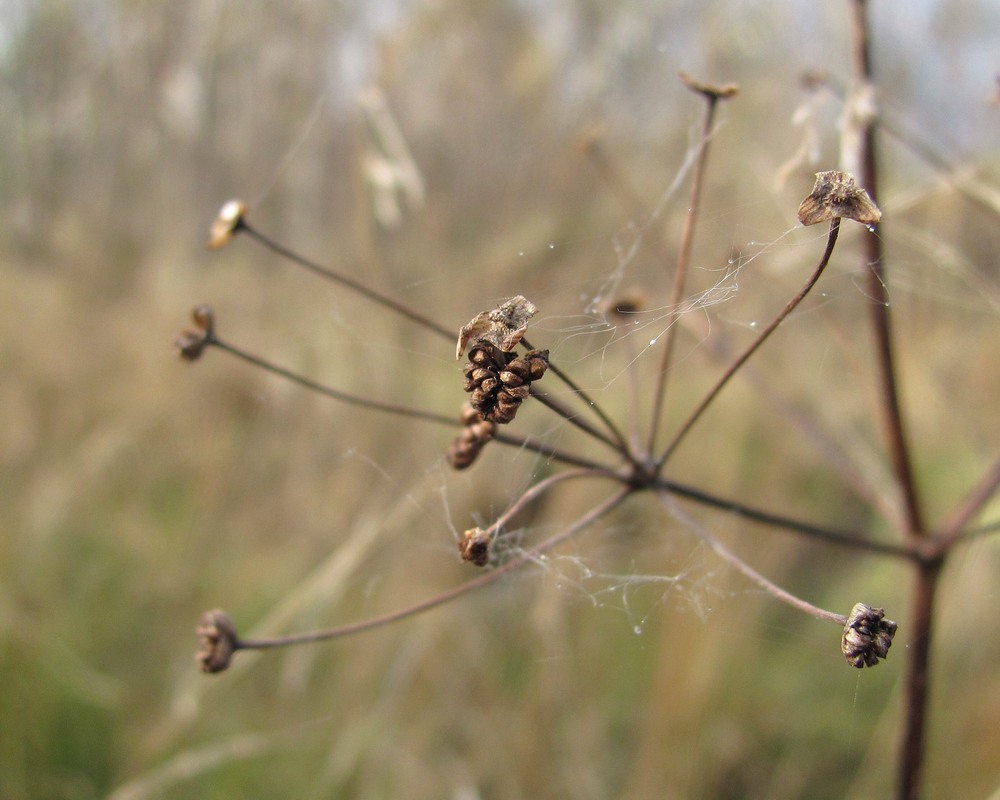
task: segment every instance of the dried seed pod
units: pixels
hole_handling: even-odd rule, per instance
[[[214,610],[204,614],[197,629],[199,640],[199,649],[195,659],[205,673],[217,673],[227,669],[235,652],[240,646],[235,626],[229,616],[223,610]]]
[[[842,640],[842,651],[848,663],[853,666],[859,668],[876,666],[880,659],[885,659],[897,629],[897,623],[884,617],[884,610],[859,603],[853,607],[845,625]]]
[[[468,561],[477,566],[485,566],[489,561],[489,552],[490,538],[486,531],[478,527],[466,531],[458,545],[462,560]]]
[[[247,210],[246,204],[239,200],[231,200],[223,205],[210,228],[210,235],[206,246],[210,249],[218,249],[228,243],[232,238],[245,224],[244,220]]]
[[[837,218],[851,219],[866,225],[873,225],[880,221],[881,212],[863,188],[857,185],[855,178],[852,174],[840,171],[816,172],[816,180],[812,192],[801,204],[798,211],[798,217],[801,223],[806,226]]]

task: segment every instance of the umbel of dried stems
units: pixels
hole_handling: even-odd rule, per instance
[[[448,460],[456,470],[471,466],[487,443],[497,438],[498,425],[511,423],[524,400],[532,395],[532,384],[543,377],[550,367],[548,350],[529,349],[521,355],[515,352],[519,345],[531,347],[523,338],[529,321],[539,309],[520,294],[476,316],[460,330],[456,351],[459,358],[468,349],[469,359],[463,368],[464,390],[470,395],[460,414],[461,432],[448,449]],[[832,227],[824,255],[803,288],[730,369],[692,415],[680,435],[686,432],[736,369],[745,362],[813,286],[831,256],[842,216],[870,226],[880,219],[880,211],[848,172],[818,172],[815,186],[798,211],[801,222],[807,225],[829,219]],[[232,620],[222,611],[207,612],[199,626],[198,662],[205,673],[225,671],[237,650],[281,646],[331,638],[408,616],[467,590],[463,588],[370,622],[274,640],[240,641]],[[184,359],[196,360],[209,344],[327,395],[376,410],[441,422],[448,419],[429,412],[360,398],[318,384],[229,345],[217,338],[214,314],[209,306],[199,306],[192,313],[196,329],[183,332],[176,343]],[[881,610],[858,603],[847,618],[797,601],[797,605],[820,617],[834,619],[843,626],[842,651],[848,663],[856,667],[873,666],[886,657],[897,627]],[[233,200],[224,206],[212,228],[210,246],[220,247],[242,230],[289,258],[446,337],[447,330],[384,295],[306,260],[257,233],[246,221],[246,205]],[[625,481],[618,495],[587,514],[563,532],[536,548],[547,549],[641,489],[664,489],[655,471],[618,471],[575,455],[563,453],[560,458],[582,466],[578,473]],[[479,567],[491,563],[491,542],[501,520],[488,527],[468,529],[457,543],[462,559]],[[572,417],[550,399],[538,395],[551,408],[610,446],[635,466],[644,460],[623,438],[609,435]],[[613,434],[617,427],[564,373],[552,366],[553,371],[597,413]],[[542,493],[562,476],[558,473],[529,490],[512,508]],[[633,311],[638,305],[625,303],[617,308],[622,313]],[[787,594],[764,582],[776,596],[787,598]],[[721,92],[711,89],[710,97],[725,96],[726,86]],[[509,564],[487,575],[501,575]]]

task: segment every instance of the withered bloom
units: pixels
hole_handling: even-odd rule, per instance
[[[539,310],[535,305],[521,295],[509,299],[493,310],[480,313],[461,329],[456,350],[456,360],[461,358],[468,344],[479,341],[488,342],[506,353],[512,351],[521,340],[527,328],[528,322]]]
[[[218,249],[228,243],[236,232],[244,225],[244,220],[247,210],[246,204],[238,200],[230,200],[222,206],[216,218],[211,225],[209,239],[206,246],[210,249]]]
[[[195,360],[201,356],[205,347],[214,339],[214,311],[208,304],[203,304],[196,307],[191,314],[198,331],[185,330],[175,339],[175,345],[184,359],[191,361]]]
[[[484,529],[477,527],[465,531],[462,539],[458,544],[462,559],[480,567],[485,566],[489,560],[489,550],[490,538]]]
[[[798,218],[803,225],[807,226],[838,218],[847,218],[866,225],[878,224],[882,213],[864,189],[857,185],[855,177],[849,173],[834,170],[816,173],[816,181],[812,192],[801,204],[798,211]]]
[[[877,665],[880,659],[885,659],[897,629],[897,623],[884,617],[884,610],[880,608],[873,608],[859,602],[853,607],[845,625],[842,641],[842,651],[848,663],[856,668],[871,667]]]
[[[229,616],[223,611],[217,609],[204,614],[197,629],[199,640],[199,649],[195,659],[205,673],[217,673],[227,669],[235,652],[240,646],[235,626]]]

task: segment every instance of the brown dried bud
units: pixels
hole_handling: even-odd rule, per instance
[[[199,650],[195,658],[205,673],[217,673],[227,669],[235,652],[241,647],[235,627],[229,616],[223,610],[214,610],[204,614],[197,629],[199,640]]]
[[[463,538],[458,544],[462,559],[480,567],[487,565],[489,561],[489,552],[490,538],[484,529],[477,527],[465,531]]]
[[[245,224],[244,220],[247,210],[246,204],[238,200],[230,200],[222,206],[218,215],[210,227],[210,236],[206,246],[210,249],[218,249],[228,243],[232,238]]]
[[[855,177],[849,173],[838,171],[816,172],[816,181],[812,192],[801,204],[798,211],[798,217],[801,223],[806,226],[837,218],[851,219],[866,225],[873,225],[879,222],[881,215],[880,211],[864,189],[857,185]]]
[[[495,309],[487,312],[481,312],[462,328],[459,335],[456,351],[456,359],[460,359],[469,343],[478,342],[486,342],[493,345],[503,352],[510,352],[517,346],[526,331],[528,322],[538,311],[537,307],[521,295],[509,299]]]
[[[877,666],[879,659],[885,659],[897,629],[897,623],[884,617],[884,610],[880,608],[873,608],[859,602],[853,607],[845,625],[842,641],[842,651],[848,663],[857,668]]]
[[[175,346],[179,349],[181,357],[192,362],[201,356],[205,348],[214,338],[214,312],[209,305],[204,304],[196,307],[191,314],[198,331],[185,330],[175,340]]]

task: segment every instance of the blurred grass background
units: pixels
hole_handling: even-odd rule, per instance
[[[815,171],[837,165],[837,107],[822,106],[821,163],[797,168],[781,188],[774,178],[798,146],[799,74],[819,68],[847,81],[846,3],[643,2],[209,3],[5,1],[0,26],[0,244],[3,266],[0,408],[0,797],[9,798],[405,797],[410,798],[810,798],[891,795],[907,624],[905,571],[704,511],[698,517],[762,571],[816,603],[845,612],[858,600],[884,606],[902,625],[887,664],[860,675],[839,659],[836,630],[786,611],[722,567],[650,499],[634,502],[551,557],[550,563],[400,625],[330,644],[239,659],[217,678],[196,673],[194,627],[203,610],[226,607],[245,635],[296,631],[364,618],[442,592],[471,574],[455,560],[454,531],[489,520],[548,465],[494,446],[469,473],[449,474],[442,455],[454,433],[335,405],[211,352],[198,365],[181,364],[170,345],[195,303],[212,302],[223,337],[342,389],[451,413],[464,399],[450,348],[239,240],[218,254],[203,251],[207,225],[227,198],[247,199],[255,224],[303,252],[384,288],[454,328],[505,296],[523,293],[542,307],[531,334],[619,417],[629,410],[623,369],[632,340],[614,342],[586,308],[623,266],[620,289],[645,291],[660,327],[669,271],[648,245],[623,260],[644,221],[588,159],[581,142],[593,135],[649,216],[677,175],[697,132],[700,104],[676,80],[677,69],[742,86],[715,138],[695,257],[694,295],[724,279],[729,262],[745,263],[730,301],[698,312],[713,338],[683,337],[670,397],[675,424],[720,371],[711,347],[739,348],[796,287],[823,247],[812,230],[789,230]],[[864,297],[854,246],[862,229],[846,232],[818,296],[788,324],[677,455],[670,477],[792,515],[886,535],[886,526],[790,413],[794,410],[843,447],[879,495],[892,496],[873,411]],[[905,395],[926,502],[938,519],[997,455],[997,216],[971,205],[899,144],[886,144],[882,206]],[[996,168],[995,7],[983,2],[872,4],[883,107],[969,174]],[[983,538],[952,560],[937,631],[927,796],[988,797],[1000,784],[996,542]],[[379,85],[424,181],[425,198],[392,227],[378,222],[370,181],[379,135],[356,98],[369,85]],[[592,485],[556,491],[524,524],[526,544],[570,521],[594,499]],[[540,409],[524,409],[516,426],[569,448],[581,440]],[[654,223],[673,254],[685,210],[686,182]]]

